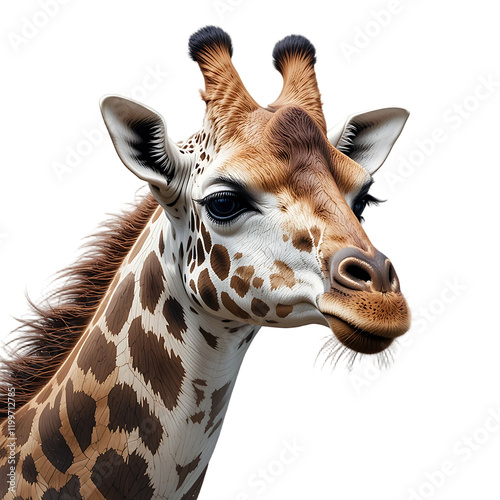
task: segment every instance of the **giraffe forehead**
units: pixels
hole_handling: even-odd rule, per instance
[[[359,190],[370,176],[363,167],[333,147],[309,114],[299,107],[288,106],[273,113],[266,111],[255,116],[255,120],[250,120],[246,123],[250,133],[245,135],[255,138],[252,142],[244,145],[233,143],[230,151],[219,163],[217,171],[238,178],[249,187],[257,190],[275,193],[288,189],[291,193],[307,191],[311,194],[318,190],[318,184],[327,189],[332,186],[332,179],[339,190],[344,196],[353,191]]]
[[[205,185],[216,185],[219,178],[231,179],[247,188],[249,192],[258,195],[270,194],[278,198],[278,204],[282,206],[297,203],[303,207],[317,207],[331,202],[342,203],[347,199],[351,200],[369,180],[370,176],[364,168],[332,147],[327,158],[319,149],[295,150],[286,157],[278,157],[263,145],[260,149],[248,148],[237,150],[219,163],[210,179]]]

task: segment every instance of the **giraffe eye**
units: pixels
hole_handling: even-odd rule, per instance
[[[251,209],[251,207],[246,200],[236,193],[229,191],[225,192],[220,192],[209,195],[199,202],[205,207],[205,208],[210,219],[216,223],[225,224],[229,223],[237,218],[243,213]]]
[[[368,205],[376,205],[382,202],[378,199],[366,193],[358,197],[354,202],[352,208],[353,212],[360,222],[361,222],[365,219],[361,216],[364,210]]]

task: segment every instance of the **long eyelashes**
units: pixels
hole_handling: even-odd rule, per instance
[[[245,197],[232,191],[224,191],[211,194],[198,201],[205,209],[208,217],[212,221],[219,224],[228,224],[234,221],[241,215],[246,212],[254,209]]]
[[[361,222],[365,219],[361,216],[366,207],[370,205],[377,205],[383,202],[385,200],[381,200],[367,193],[359,195],[353,204],[352,209],[354,213],[360,222]]]
[[[244,213],[255,209],[247,197],[238,192],[228,190],[213,193],[200,200],[195,201],[203,206],[209,219],[213,222],[222,225],[229,224],[237,219]],[[377,205],[383,201],[373,196],[368,193],[369,185],[359,193],[352,205],[353,212],[361,223],[364,219],[362,215],[366,207],[370,205]]]

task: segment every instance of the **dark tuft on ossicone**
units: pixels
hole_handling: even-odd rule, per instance
[[[191,58],[196,62],[200,63],[200,58],[202,58],[204,53],[211,49],[218,48],[225,48],[231,57],[233,53],[231,38],[227,33],[220,28],[215,26],[205,26],[192,35],[189,40],[189,53]]]
[[[316,49],[308,39],[300,35],[290,35],[278,42],[276,44],[273,51],[273,63],[275,68],[282,74],[284,66],[292,57],[300,57],[308,61],[313,66],[316,62]]]

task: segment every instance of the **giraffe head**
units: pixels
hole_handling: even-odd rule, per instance
[[[125,165],[141,179],[148,182],[153,194],[164,209],[172,229],[165,258],[175,261],[176,273],[181,275],[184,290],[193,303],[219,318],[253,324],[286,327],[317,323],[329,326],[341,344],[357,352],[373,354],[382,351],[409,328],[409,311],[391,261],[371,244],[361,224],[363,210],[368,203],[376,201],[369,193],[373,174],[385,160],[405,123],[408,113],[400,108],[384,109],[352,116],[332,131],[327,132],[314,70],[315,49],[306,38],[291,35],[278,43],[273,51],[274,64],[283,77],[283,88],[277,100],[265,109],[258,105],[245,88],[232,63],[232,47],[230,37],[217,27],[205,27],[190,38],[190,55],[199,65],[205,81],[202,97],[207,105],[203,129],[180,147],[168,138],[164,120],[154,111],[133,101],[113,96],[104,98],[102,112],[118,154]]]

